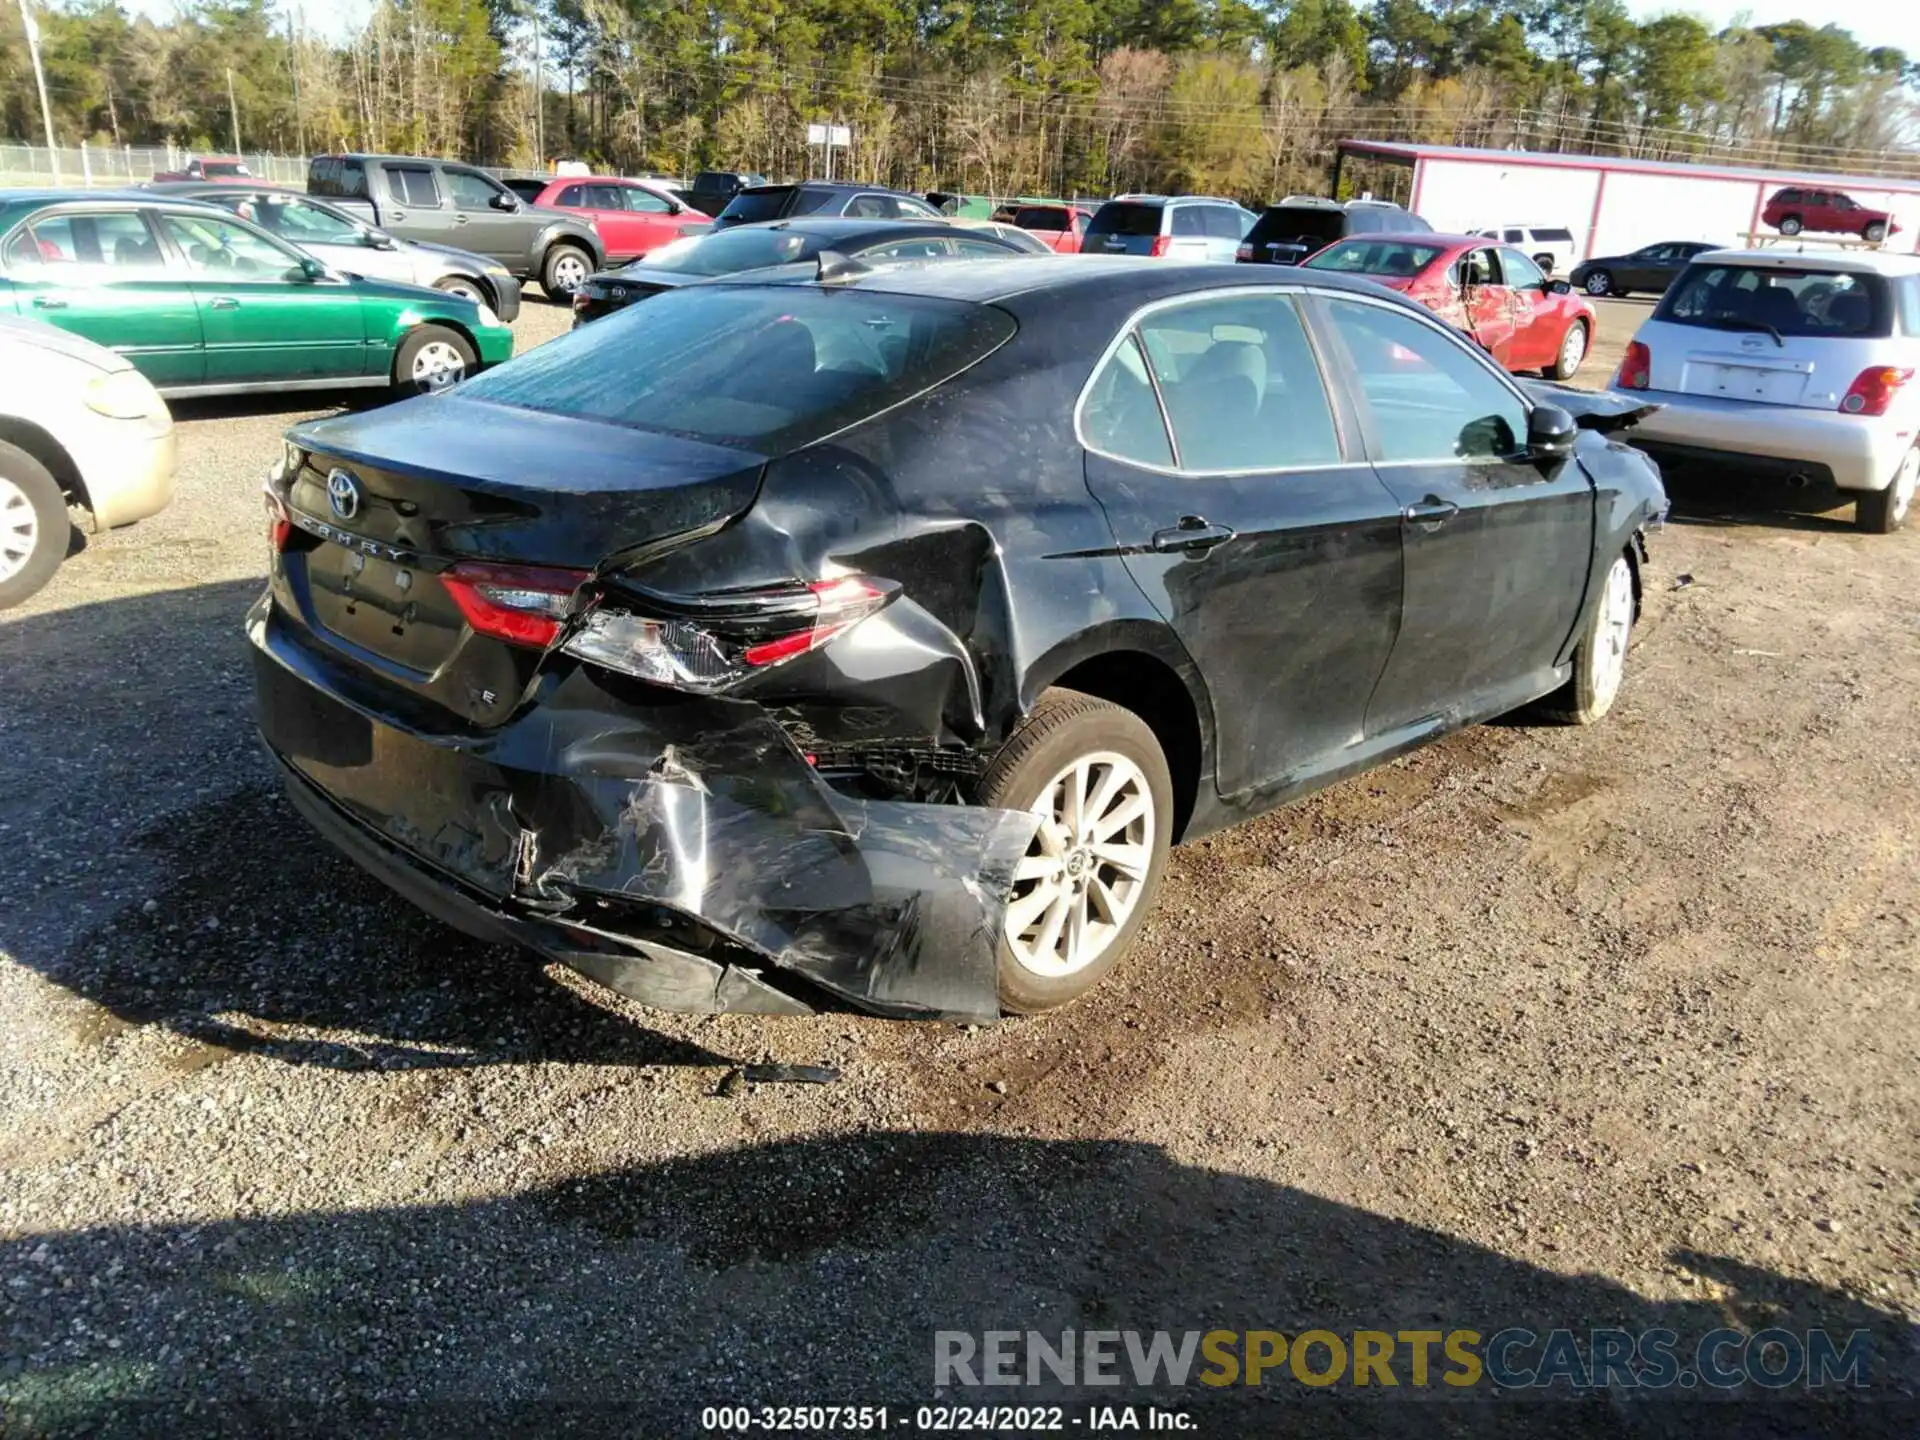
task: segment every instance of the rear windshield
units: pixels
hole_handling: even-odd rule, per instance
[[[690,275],[715,276],[809,259],[819,249],[815,239],[784,229],[741,229],[710,232],[680,239],[654,250],[630,268],[661,269]]]
[[[1305,243],[1316,249],[1349,233],[1345,214],[1342,210],[1303,206],[1277,206],[1267,209],[1255,223],[1246,239],[1256,245],[1277,242]]]
[[[1088,229],[1088,235],[1158,236],[1161,228],[1162,207],[1156,204],[1128,202],[1110,202],[1103,205],[1095,215]]]
[[[1069,220],[1068,212],[1063,208],[1043,206],[1019,207],[1012,212],[1011,223],[1022,229],[1055,232],[1062,232],[1068,228]]]
[[[1821,269],[1817,267],[1785,268],[1720,263],[1691,265],[1662,301],[1655,317],[1672,323],[1715,329],[1794,336],[1844,338],[1889,336],[1892,326],[1892,304],[1886,279],[1878,275]]]
[[[244,164],[234,161],[211,161],[202,163],[203,174],[210,178],[252,178],[251,172]]]
[[[1360,274],[1409,277],[1417,274],[1444,252],[1442,247],[1395,240],[1360,240],[1336,243],[1307,261],[1306,267]]]
[[[459,392],[472,399],[672,434],[773,455],[819,440],[951,377],[1007,341],[1017,329],[1010,315],[992,306],[859,290],[704,285],[668,292],[539,347],[466,383]]]
[[[790,185],[751,190],[744,190],[734,194],[722,213],[729,219],[749,223],[781,218],[786,212],[794,190]]]

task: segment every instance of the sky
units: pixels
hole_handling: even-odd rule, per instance
[[[1628,10],[1641,19],[1676,11],[1697,14],[1718,30],[1744,14],[1750,24],[1764,24],[1799,18],[1817,27],[1833,22],[1849,30],[1866,46],[1895,46],[1920,59],[1920,4],[1913,0],[1881,0],[1875,5],[1861,5],[1858,0],[1626,0]],[[341,37],[370,11],[372,0],[297,0],[309,26],[315,31]],[[159,18],[175,10],[174,0],[125,0],[130,11]]]

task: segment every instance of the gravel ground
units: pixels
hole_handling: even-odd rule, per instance
[[[1495,1434],[1914,1433],[1920,1137],[1915,913],[1919,543],[1870,537],[1762,494],[1693,493],[1656,544],[1647,609],[1619,709],[1592,731],[1489,725],[1181,852],[1139,953],[1096,999],[1055,1016],[980,1029],[660,1014],[436,927],[314,841],[274,791],[253,743],[240,621],[265,566],[257,483],[292,415],[267,401],[181,407],[181,498],[165,516],[93,542],[35,602],[0,619],[0,838],[11,857],[0,922],[0,1432],[701,1432],[701,1405],[931,1401],[935,1329],[1476,1329],[1665,1325],[1690,1343],[1719,1325],[1872,1331],[1875,1358],[1865,1402],[1791,1392],[1725,1402],[1501,1396],[1266,1387],[1099,1394],[1190,1411],[1200,1433]],[[842,1083],[715,1094],[728,1066],[760,1059],[841,1066]],[[1645,307],[1607,302],[1591,377],[1603,379]],[[561,332],[566,314],[532,300],[517,326],[523,347]],[[976,1391],[970,1399],[1063,1401],[1080,1429],[1089,1391]]]

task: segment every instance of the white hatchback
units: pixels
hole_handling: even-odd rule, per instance
[[[1906,522],[1920,470],[1920,257],[1874,252],[1768,250],[1711,251],[1694,258],[1629,345],[1613,387],[1662,407],[1638,423],[1632,442],[1671,468],[1696,464],[1796,482],[1826,482],[1855,496],[1857,525],[1870,533],[1888,533]]]

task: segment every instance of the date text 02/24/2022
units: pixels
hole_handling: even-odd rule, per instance
[[[720,1405],[702,1409],[701,1428],[726,1434],[771,1433],[859,1433],[900,1432],[997,1434],[1005,1432],[1038,1433],[1150,1431],[1163,1433],[1194,1432],[1194,1418],[1183,1412],[1121,1405],[1087,1407],[1084,1413],[1053,1405],[1015,1406],[922,1405],[917,1407],[796,1405],[772,1406]]]

